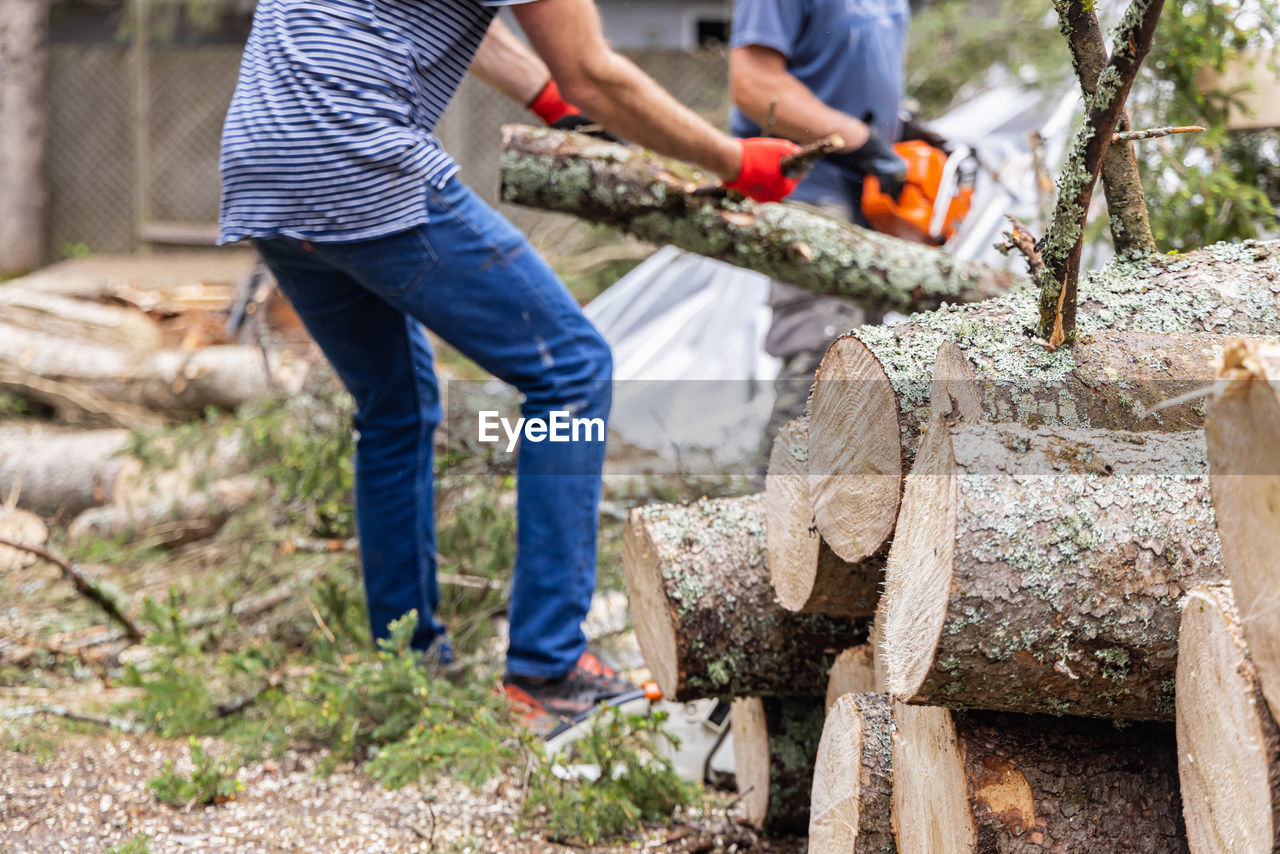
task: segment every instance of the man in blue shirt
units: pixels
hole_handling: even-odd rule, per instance
[[[805,144],[837,133],[848,143],[845,152],[818,163],[789,198],[815,206],[835,217],[862,224],[860,205],[863,175],[874,174],[891,196],[900,193],[907,166],[889,147],[902,136],[901,112],[905,85],[905,57],[909,15],[907,0],[735,0],[731,34],[730,77],[733,133],[744,138],[767,133]],[[767,351],[784,360],[776,386],[779,397],[758,459],[767,460],[773,436],[785,421],[802,413],[815,369],[831,339],[866,319],[862,312],[840,300],[815,296],[775,281],[770,299],[774,317],[766,342]]]
[[[715,172],[728,186],[760,200],[780,200],[795,184],[781,173],[781,159],[798,149],[784,140],[731,138],[710,126],[606,45],[593,0],[259,0],[222,139],[222,241],[250,239],[356,401],[356,512],[369,614],[375,637],[386,637],[388,624],[415,609],[419,617],[414,646],[442,661],[450,657],[444,627],[438,622],[432,435],[441,418],[440,397],[424,325],[494,375],[520,390],[525,419],[605,419],[610,407],[611,357],[607,346],[554,273],[519,232],[460,182],[456,165],[432,133],[436,123],[482,45],[497,7],[510,5],[534,50],[498,32],[478,57],[480,76],[555,121],[564,118],[567,99],[617,135]],[[536,441],[528,433],[517,454],[517,554],[510,595],[506,693],[536,713],[570,717],[628,687],[587,651],[582,626],[595,585],[596,533],[605,442],[601,431],[587,430],[573,442]]]

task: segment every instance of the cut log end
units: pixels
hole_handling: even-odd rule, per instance
[[[772,447],[766,479],[766,539],[771,580],[779,602],[783,607],[793,611],[803,611],[810,600],[815,585],[822,542],[813,523],[810,499],[807,457],[808,449],[807,422],[801,418],[789,422],[779,431]]]
[[[809,827],[809,854],[887,854],[895,850],[890,822],[890,802],[892,782],[892,743],[894,739],[894,725],[887,700],[882,695],[860,693],[841,696],[831,708],[826,718],[815,764]]]
[[[809,823],[814,766],[823,728],[823,708],[817,699],[806,697],[752,697],[735,700],[731,711],[731,723],[734,745],[735,776],[742,805],[752,826],[770,835],[804,833]]]
[[[971,364],[961,348],[952,341],[941,344],[936,355],[931,389],[930,412],[951,418],[972,421],[983,420],[982,403]]]
[[[882,637],[893,639],[893,643],[882,648],[886,688],[891,695],[904,701],[914,698],[931,670],[937,645],[945,622],[951,583],[957,516],[957,495],[951,433],[944,421],[936,420],[924,435],[911,474],[907,477],[900,523],[890,559],[882,610]]]
[[[762,698],[742,698],[733,701],[731,712],[731,727],[733,739],[734,773],[740,799],[749,823],[758,830],[763,828],[769,805],[769,784],[770,762],[768,732]]]
[[[937,707],[898,705],[893,712],[898,734],[893,743],[892,758],[894,773],[892,804],[893,826],[899,849],[904,854],[958,854],[976,851],[975,829],[968,803],[968,793],[951,712]]]
[[[869,639],[867,642],[841,652],[831,666],[824,705],[829,712],[838,699],[848,694],[872,693],[877,691],[875,672],[875,644]]]
[[[631,523],[626,526],[624,537],[624,563],[629,569],[627,575],[629,602],[638,643],[643,651],[646,665],[665,696],[674,698],[678,692],[677,643],[675,629],[663,585],[661,562],[654,543],[633,512]]]
[[[903,462],[897,399],[884,370],[866,344],[848,335],[832,344],[821,362],[810,398],[810,424],[809,463],[811,499],[817,527],[834,553],[846,561],[860,561],[877,553],[893,532],[899,505]]]
[[[1240,852],[1244,854],[1271,852],[1280,847],[1280,731],[1262,698],[1228,586],[1216,585],[1193,588],[1186,599],[1181,622],[1176,690],[1178,759],[1188,838],[1193,850]]]

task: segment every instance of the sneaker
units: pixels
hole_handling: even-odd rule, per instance
[[[553,726],[563,720],[572,720],[589,711],[599,703],[634,690],[633,686],[604,664],[590,651],[583,653],[568,674],[556,679],[539,679],[507,673],[504,677],[501,690],[516,711],[524,717],[526,725],[535,730]]]

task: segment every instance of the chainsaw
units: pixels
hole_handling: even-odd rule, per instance
[[[687,782],[729,787],[733,781],[732,745],[729,724],[730,704],[715,698],[675,704],[664,699],[656,683],[648,681],[643,687],[612,698],[573,718],[562,723],[544,737],[545,752],[552,761],[552,772],[562,778],[580,777],[593,780],[598,778],[601,770],[594,766],[564,764],[555,760],[567,753],[572,744],[586,735],[601,716],[614,710],[627,715],[650,715],[656,712],[667,713],[664,729],[674,740],[660,739],[652,746],[656,754],[670,761],[677,775]]]
[[[922,140],[912,140],[894,144],[893,149],[907,164],[906,184],[898,200],[881,191],[880,182],[873,174],[864,177],[861,204],[863,216],[874,230],[906,240],[936,246],[942,246],[953,236],[970,209],[977,168],[976,158],[967,146],[959,145],[950,154]]]

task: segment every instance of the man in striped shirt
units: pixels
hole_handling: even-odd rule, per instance
[[[603,420],[610,407],[611,358],[608,347],[525,237],[469,190],[432,131],[488,33],[496,7],[510,5],[534,50],[497,32],[477,58],[481,77],[553,119],[568,109],[549,82],[553,76],[567,97],[616,135],[706,168],[757,200],[780,200],[795,184],[781,173],[781,158],[797,149],[783,140],[729,138],[696,116],[605,43],[593,0],[260,0],[222,137],[222,241],[251,240],[356,401],[356,511],[369,613],[375,637],[385,637],[388,624],[413,609],[420,615],[414,647],[449,658],[444,626],[435,617],[437,597],[431,436],[441,417],[432,353],[419,322],[523,394],[523,416],[546,419],[554,411]],[[588,652],[581,627],[595,586],[596,529],[605,440],[590,436],[568,443],[522,441],[517,458],[517,553],[509,607],[510,635],[504,689],[534,711],[569,717],[629,687]]]

